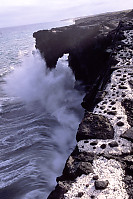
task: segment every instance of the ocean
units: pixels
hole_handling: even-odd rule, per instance
[[[69,22],[56,22],[40,24],[29,25],[17,27],[3,28],[0,29],[0,199],[46,199],[56,184],[56,177],[61,175],[66,160],[76,145],[76,140],[75,138],[78,126],[83,116],[84,112],[80,104],[81,104],[84,94],[74,88],[75,84],[74,76],[68,65],[67,59],[68,55],[65,55],[59,59],[56,68],[50,71],[46,66],[45,61],[35,48],[35,41],[33,37],[33,32],[43,29],[48,29],[60,26],[69,25]]]

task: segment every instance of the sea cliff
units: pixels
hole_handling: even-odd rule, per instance
[[[81,18],[75,21],[75,25],[47,30],[38,31],[33,34],[36,40],[36,48],[39,49],[42,55],[45,59],[48,67],[52,68],[56,66],[57,60],[65,53],[69,53],[69,65],[73,71],[76,80],[80,81],[84,87],[86,94],[83,100],[82,105],[85,110],[84,117],[79,126],[76,138],[77,142],[76,148],[68,158],[66,162],[65,167],[61,176],[57,178],[57,185],[54,191],[53,190],[47,199],[73,199],[80,198],[84,199],[93,198],[108,198],[113,199],[118,198],[122,199],[133,198],[133,153],[132,149],[133,135],[133,54],[133,11],[122,11],[124,12],[107,13],[91,17]]]

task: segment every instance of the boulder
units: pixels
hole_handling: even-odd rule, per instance
[[[83,175],[81,174],[86,174],[86,175],[90,173],[93,173],[92,164],[92,163],[94,159],[94,154],[92,153],[83,152],[79,152],[77,148],[76,148],[69,157],[67,161],[66,160],[65,168],[64,168],[62,176],[61,176],[57,178],[57,182],[67,180],[73,181],[75,179],[79,176]]]
[[[109,139],[113,139],[114,137],[114,130],[109,120],[104,116],[96,114],[94,114],[90,112],[86,111],[84,118],[79,126],[79,127],[76,138],[77,140],[78,141],[86,139],[102,139],[104,140]]]
[[[95,183],[95,187],[97,190],[101,190],[106,188],[108,186],[109,182],[108,180],[104,181],[102,181],[96,180]]]
[[[113,141],[109,143],[109,146],[112,147],[118,147],[118,143],[115,141]]]
[[[65,179],[73,180],[77,178],[77,177],[82,175],[83,174],[89,175],[87,174],[92,173],[93,173],[93,171],[91,163],[87,161],[82,161],[82,159],[78,159],[74,157],[70,156],[66,163],[65,167],[63,171],[63,175]]]

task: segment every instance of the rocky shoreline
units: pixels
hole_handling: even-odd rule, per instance
[[[76,80],[82,81],[85,87],[86,95],[83,101],[82,105],[85,109],[84,117],[79,126],[76,138],[77,140],[77,146],[66,162],[65,167],[61,176],[57,178],[57,185],[54,191],[53,190],[47,199],[73,199],[80,198],[85,199],[92,198],[105,199],[103,198],[113,199],[117,198],[124,199],[133,199],[133,140],[133,84],[133,11],[122,11],[124,12],[109,13],[77,20],[72,26],[40,31],[33,35],[36,39],[36,46],[40,51],[43,57],[45,57],[48,67],[55,67],[58,58],[65,53],[69,53],[69,64],[75,75]],[[51,53],[53,56],[51,59]]]

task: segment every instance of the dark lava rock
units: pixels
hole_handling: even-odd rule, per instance
[[[127,117],[127,120],[130,126],[133,127],[133,100],[129,99],[126,99],[122,101],[122,105],[125,109]]]
[[[98,180],[99,176],[98,178],[98,175],[94,175],[93,178],[93,180]]]
[[[79,192],[77,195],[78,198],[79,196],[79,198],[83,196],[85,194],[83,192]]]
[[[112,105],[116,104],[116,102],[114,101],[112,101],[111,104]]]
[[[112,139],[114,136],[114,132],[113,128],[110,123],[110,121],[106,117],[101,115],[95,114],[88,112],[86,112],[84,118],[79,126],[79,127],[76,138],[77,140],[78,141],[86,139]]]
[[[119,89],[127,89],[127,87],[123,85],[119,85]]]
[[[116,107],[112,107],[112,110],[116,110]]]
[[[124,126],[124,123],[120,121],[118,123],[117,121],[117,126],[122,127],[120,126]]]
[[[63,174],[66,179],[73,180],[77,177],[83,175],[81,174],[86,174],[86,175],[90,173],[93,173],[93,171],[91,163],[87,162],[82,162],[82,160],[79,160],[81,161],[75,159],[74,157],[70,156],[66,163],[65,167],[63,171]]]
[[[116,115],[118,113],[115,111],[107,111],[107,114],[112,115]]]
[[[106,52],[107,49],[113,49],[116,53],[116,49],[119,44],[118,50],[122,49],[127,45],[120,41],[125,38],[123,30],[131,30],[133,25],[126,22],[118,22],[122,19],[123,20],[127,13],[123,12],[124,13],[115,14],[103,15],[93,18],[87,18],[78,20],[74,26],[53,29],[49,30],[41,31],[33,34],[36,39],[36,48],[40,50],[42,57],[45,57],[47,66],[51,68],[55,66],[59,57],[60,57],[65,53],[69,53],[69,59],[68,57],[69,64],[75,76],[76,80],[82,80],[85,85],[85,90],[87,94],[82,104],[84,108],[90,111],[94,108],[98,101],[99,101],[103,98],[102,93],[103,90],[110,77],[110,75],[114,69],[111,69],[111,65],[115,66],[115,64],[119,62],[112,57],[113,52]],[[92,172],[92,163],[96,155],[97,154],[82,152],[82,153],[75,149],[68,159],[65,165],[62,176],[57,178],[58,183],[54,191],[49,195],[48,199],[64,199],[64,195],[70,188],[72,183],[78,176]],[[86,112],[85,116],[79,127],[77,135],[77,141],[85,139],[110,139],[114,138],[114,131],[109,121],[106,117],[87,112]],[[121,162],[125,170],[125,180],[127,193],[133,198],[133,182],[132,173],[133,157],[131,155],[125,157],[114,157],[118,160],[124,158]],[[133,100],[124,100],[122,103],[125,109],[128,119],[128,123],[133,126]],[[109,181],[103,181],[95,180],[95,187],[100,190],[105,189],[108,185]],[[114,158],[112,155],[108,155],[108,159]],[[79,191],[79,197],[82,197],[82,193]],[[121,89],[127,89],[122,87],[125,85],[121,85]],[[93,194],[90,198],[96,198]],[[107,26],[109,31],[105,30]],[[87,188],[90,185],[86,185]],[[120,72],[118,75],[121,76]],[[111,29],[112,31],[108,33]],[[112,146],[116,144],[112,144]]]
[[[126,186],[125,187],[127,192],[129,196],[129,199],[132,199],[133,197],[133,155],[124,155],[126,156],[121,159],[121,160],[123,167],[123,168],[125,171],[125,175],[123,180],[124,180]]]
[[[95,199],[95,196],[93,195],[89,196],[92,198],[90,199]]]
[[[98,144],[98,141],[97,140],[92,142],[91,141],[90,145],[94,146]]]
[[[64,199],[64,194],[70,189],[71,185],[71,183],[70,182],[66,183],[68,182],[60,182],[56,185],[55,190],[53,190],[50,194],[47,199]]]
[[[124,93],[122,93],[122,97],[125,97],[127,95]]]
[[[106,144],[102,144],[100,147],[100,148],[105,149],[106,148]]]
[[[97,190],[101,190],[106,188],[108,186],[109,182],[108,180],[104,181],[97,181],[99,180],[95,181],[95,187]]]
[[[84,143],[89,143],[89,141],[87,140],[85,140]]]
[[[109,146],[112,147],[118,147],[118,143],[115,141],[113,141],[109,143]]]
[[[125,81],[127,79],[123,78],[120,78],[120,81]]]
[[[107,52],[107,49],[113,49],[114,43],[118,42],[122,45],[121,41],[124,37],[124,35],[120,28],[126,27],[122,24],[124,23],[119,23],[120,20],[126,16],[127,12],[120,12],[109,14],[103,14],[98,16],[90,17],[83,19],[76,20],[75,24],[70,26],[55,28],[50,29],[52,30],[42,30],[33,33],[33,36],[36,40],[36,47],[41,53],[42,57],[44,57],[46,61],[47,67],[51,68],[55,67],[58,60],[58,58],[62,57],[64,53],[69,53],[69,59],[68,57],[69,64],[75,75],[76,80],[81,80],[87,84],[94,84],[96,79],[99,79],[100,87],[104,86],[108,79],[107,76],[110,75],[110,65],[118,62],[111,56],[112,50]]]
[[[94,154],[92,153],[83,152],[79,152],[77,148],[76,148],[69,157],[67,161],[66,160],[65,168],[64,168],[62,176],[61,176],[57,178],[57,182],[60,181],[69,180],[73,180],[77,177],[83,175],[81,174],[86,174],[86,175],[90,173],[93,173],[92,165],[91,165],[94,159]]]
[[[123,138],[124,138],[133,142],[133,126],[132,128],[128,129],[125,133],[120,136]]]
[[[73,25],[66,27],[57,28],[49,30],[42,30],[34,33],[33,35],[36,39],[36,48],[39,49],[42,55],[45,59],[48,67],[51,68],[55,67],[58,60],[58,58],[62,57],[64,53],[69,53],[69,65],[72,69],[75,75],[76,80],[81,80],[86,82],[91,81],[95,81],[98,75],[102,72],[103,68],[105,69],[106,67],[106,63],[109,57],[109,53],[105,51],[111,40],[108,38],[103,36],[99,36],[99,31],[100,27],[97,23],[97,25],[89,27],[90,28],[82,28],[82,26],[77,25]]]

